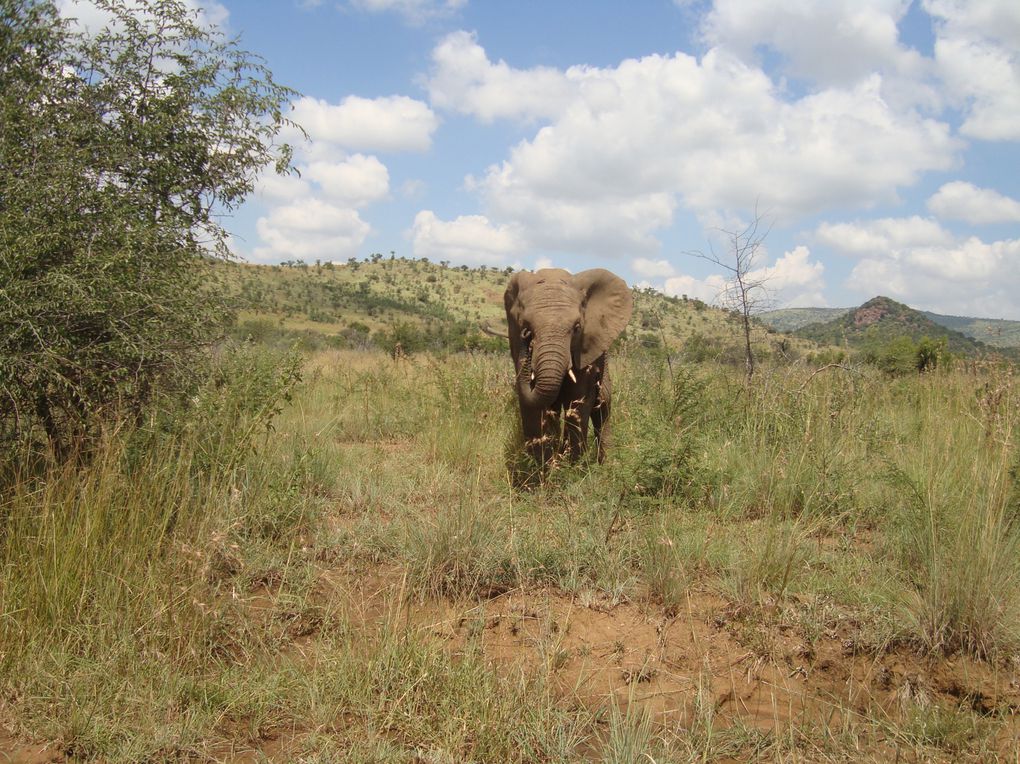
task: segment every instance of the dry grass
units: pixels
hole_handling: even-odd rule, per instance
[[[4,486],[0,518],[0,736],[55,745],[70,758],[116,761],[214,759],[247,747],[273,760],[454,761],[888,760],[898,754],[929,760],[1005,761],[1015,748],[1020,610],[1018,403],[1013,378],[997,369],[890,381],[866,373],[810,375],[798,367],[768,370],[749,392],[722,366],[685,367],[681,373],[642,355],[624,353],[615,366],[615,443],[606,464],[563,467],[530,489],[515,488],[509,360],[478,355],[394,360],[381,354],[330,351],[308,359],[292,401],[273,414],[294,379],[282,368],[250,356],[198,398],[198,409],[174,422],[112,433],[88,470],[47,467]]]

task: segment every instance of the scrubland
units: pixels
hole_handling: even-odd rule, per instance
[[[870,368],[785,366],[764,369],[748,387],[734,368],[626,352],[614,358],[613,438],[606,463],[560,464],[541,477],[520,456],[508,357],[482,354],[392,358],[380,352],[324,351],[303,359],[242,345],[220,353],[216,374],[186,403],[106,432],[86,466],[27,460],[6,476],[0,514],[0,753],[19,761],[701,761],[1015,761],[1020,741],[1020,387],[1009,368],[989,365],[891,379]]]

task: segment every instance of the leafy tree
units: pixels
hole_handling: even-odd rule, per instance
[[[935,339],[926,336],[921,338],[916,349],[916,367],[919,372],[930,371],[939,368],[946,368],[951,362],[951,356],[948,350],[948,341],[946,337]]]
[[[864,351],[864,359],[874,364],[891,376],[900,376],[911,373],[921,373],[947,367],[951,361],[951,356],[947,349],[947,341],[945,337],[934,339],[924,336],[916,343],[908,336],[903,335],[893,338],[882,344],[871,346]]]
[[[908,336],[900,336],[892,339],[877,348],[874,352],[874,363],[883,371],[891,376],[900,376],[916,370],[917,356],[917,347]]]
[[[91,435],[105,415],[139,411],[157,391],[171,389],[196,375],[201,348],[213,338],[226,312],[208,275],[211,258],[229,256],[220,216],[235,208],[253,188],[258,172],[274,162],[278,171],[289,170],[290,150],[274,143],[284,120],[281,109],[293,92],[275,83],[262,61],[207,24],[181,0],[94,0],[110,19],[103,30],[87,35],[60,16],[53,3],[34,0],[0,0],[0,336],[0,445],[17,442],[42,430],[58,453],[66,453]]]

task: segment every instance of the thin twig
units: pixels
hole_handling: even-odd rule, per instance
[[[859,373],[857,370],[850,366],[840,363],[831,363],[818,368],[812,372],[796,391],[799,394],[803,392],[806,387],[817,374],[828,369],[838,368],[851,373]]]

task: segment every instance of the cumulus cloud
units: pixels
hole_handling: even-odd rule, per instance
[[[294,128],[283,137],[294,146],[298,175],[284,176],[265,174],[258,183],[258,197],[269,208],[255,225],[262,241],[253,256],[261,260],[313,257],[339,259],[355,255],[371,229],[357,211],[390,197],[390,177],[388,167],[376,156],[362,151],[396,152],[428,150],[439,119],[425,103],[401,95],[372,99],[350,96],[336,105],[320,99],[303,97],[294,102],[291,117],[307,131],[307,138]],[[414,195],[421,185],[409,180],[401,186],[401,194]],[[317,220],[302,221],[302,216],[321,216],[328,228],[320,231]]]
[[[960,129],[963,134],[983,140],[1020,140],[1020,4],[987,0],[925,0],[924,7],[936,21],[935,60],[949,93],[965,106],[965,119]]]
[[[882,95],[882,77],[872,74],[847,87],[828,87],[798,99],[788,101],[762,70],[721,49],[712,49],[700,60],[683,53],[626,60],[613,68],[575,67],[562,71],[547,69],[515,70],[503,62],[492,63],[472,35],[462,32],[448,37],[435,49],[435,64],[428,85],[434,106],[475,115],[479,119],[539,119],[546,122],[531,139],[516,144],[505,161],[489,167],[481,178],[469,178],[468,187],[481,192],[489,218],[517,224],[535,247],[606,254],[653,253],[658,247],[657,232],[671,225],[680,204],[705,217],[726,210],[748,210],[760,204],[781,222],[834,207],[861,206],[897,201],[897,189],[910,186],[926,171],[950,168],[961,147],[947,124],[925,117],[912,109],[894,109]]]
[[[560,113],[573,94],[574,86],[561,71],[547,67],[538,67],[528,70],[513,69],[503,61],[492,63],[472,32],[458,31],[447,35],[432,51],[432,70],[427,82],[431,103],[435,106],[474,116],[487,123],[499,118],[528,119],[551,117]]]
[[[656,278],[673,276],[676,271],[672,264],[663,259],[657,260],[652,260],[645,258],[636,258],[631,264],[634,271],[641,276],[648,278]]]
[[[681,274],[669,278],[665,280],[662,291],[667,295],[676,296],[685,295],[690,298],[699,299],[707,303],[716,303],[718,299],[724,292],[726,288],[726,279],[719,274],[712,274],[703,279],[699,279],[691,275]]]
[[[812,261],[809,249],[804,246],[798,246],[791,251],[787,252],[772,265],[749,274],[751,281],[761,281],[777,303],[787,307],[824,306],[828,304],[824,294],[824,265],[817,261]]]
[[[94,36],[112,23],[115,16],[107,10],[98,6],[89,0],[57,0],[56,6],[60,15],[68,19],[73,19],[76,25],[87,35]],[[195,12],[198,23],[203,26],[222,28],[226,26],[229,16],[227,8],[214,0],[185,0],[184,4],[189,11]]]
[[[390,152],[429,150],[432,136],[438,126],[438,119],[428,105],[410,97],[397,95],[370,99],[352,95],[345,98],[337,105],[324,100],[303,96],[293,103],[290,118],[303,127],[314,144],[320,142],[350,150]]]
[[[940,218],[961,220],[974,224],[982,224],[1020,222],[1020,201],[1003,195],[992,189],[980,188],[964,181],[954,181],[943,185],[927,202],[928,209]]]
[[[906,218],[884,218],[864,222],[842,223],[821,223],[816,231],[816,237],[820,243],[846,255],[862,257],[920,247],[935,247],[949,245],[953,240],[953,235],[939,225],[936,221],[918,216],[913,216]]]
[[[389,190],[389,177],[387,168],[375,157],[355,154],[340,162],[314,161],[305,167],[304,176],[318,184],[329,199],[342,205],[357,208],[385,198]]]
[[[817,232],[819,240],[835,249],[859,257],[846,283],[865,298],[881,294],[903,301],[915,307],[953,313],[994,317],[1020,318],[1020,306],[1015,297],[1020,285],[1020,239],[986,242],[975,236],[956,237],[933,221],[917,217],[822,225]]]
[[[357,254],[371,227],[361,219],[357,211],[315,198],[305,198],[292,203],[275,207],[257,221],[256,228],[262,244],[254,250],[254,260],[271,262],[294,258],[308,260],[342,260]]]
[[[769,301],[784,306],[827,306],[825,295],[824,264],[813,259],[807,246],[798,246],[776,259],[774,263],[750,270],[746,275],[747,281],[762,283],[763,290],[751,296],[757,299],[765,298]],[[646,277],[645,285],[655,286],[655,279],[664,278],[659,288],[665,293],[672,296],[685,295],[711,303],[717,303],[722,299],[732,281],[730,274],[714,273],[702,278],[683,273],[669,261],[638,258],[631,263],[633,269],[640,275]]]
[[[451,221],[440,220],[431,210],[422,210],[416,216],[410,233],[415,255],[439,260],[446,259],[468,264],[505,264],[522,249],[522,242],[512,227],[493,225],[485,216],[477,215],[460,216]]]
[[[947,246],[917,248],[890,253],[885,257],[866,258],[855,267],[847,284],[865,295],[886,294],[915,306],[955,314],[1020,319],[1020,309],[1015,296],[1020,285],[1020,239],[985,242],[976,237],[970,237]]]
[[[909,8],[911,0],[828,0],[822,3],[792,3],[787,0],[716,0],[702,23],[702,35],[710,44],[726,47],[746,61],[756,61],[762,49],[768,47],[784,56],[785,70],[796,77],[825,84],[847,86],[876,72],[914,77],[921,76],[927,67],[921,55],[900,43],[897,25]]]

